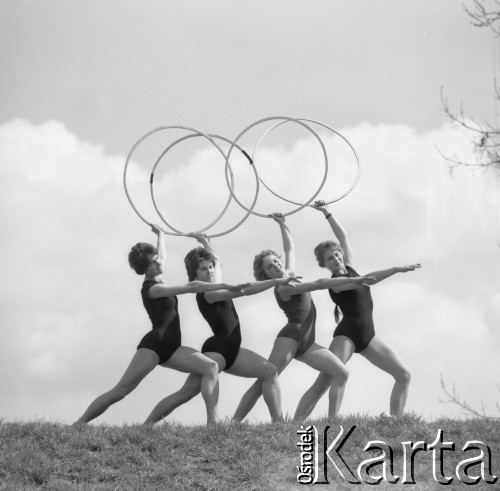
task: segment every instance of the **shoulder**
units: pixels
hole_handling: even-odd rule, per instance
[[[163,297],[175,297],[175,293],[168,288],[162,281],[148,280],[143,283],[142,293],[149,298],[153,299]]]
[[[274,291],[275,297],[278,301],[285,302],[289,300],[289,295],[288,297],[283,290],[283,285],[277,285],[274,287]],[[285,299],[283,296],[285,294]]]
[[[143,292],[147,292],[155,285],[161,283],[160,281],[150,280],[144,280],[141,290]]]

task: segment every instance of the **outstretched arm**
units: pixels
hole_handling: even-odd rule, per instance
[[[243,296],[249,296],[257,294],[275,286],[282,285],[289,285],[292,290],[299,281],[299,277],[291,276],[282,278],[272,279],[254,282],[250,283],[239,291],[217,290],[219,291],[209,292],[205,294],[205,299],[210,303],[236,298]]]
[[[354,260],[352,248],[347,234],[345,230],[338,220],[334,217],[323,200],[318,200],[314,202],[313,208],[323,213],[329,224],[344,253],[344,263],[352,267]]]
[[[272,218],[279,224],[282,237],[283,246],[285,254],[285,268],[287,272],[291,272],[295,271],[296,260],[295,255],[295,249],[294,242],[287,224],[286,225],[285,218],[282,213],[276,212],[269,215]]]
[[[190,293],[204,293],[223,289],[235,292],[242,292],[243,288],[247,287],[251,283],[245,283],[236,285],[224,283],[211,283],[195,280],[183,285],[171,286],[159,283],[152,286],[149,291],[149,297],[154,298],[165,297]]]
[[[259,281],[252,283],[247,287],[243,288],[243,295],[248,296],[257,294],[262,292],[274,286],[287,285],[292,289],[294,289],[296,284],[300,284],[300,278],[293,275],[285,277]]]
[[[373,272],[363,276],[353,277],[322,278],[311,282],[302,283],[297,285],[293,288],[286,286],[279,287],[279,293],[283,300],[288,300],[291,296],[309,291],[325,289],[330,289],[336,292],[351,290],[364,286],[370,286],[376,284],[397,273],[403,273],[411,271],[421,267],[419,263],[405,266],[397,267],[384,270]]]
[[[397,273],[405,273],[410,271],[414,271],[416,269],[421,267],[420,263],[405,266],[395,267],[384,270],[376,271],[368,274],[367,276],[375,278],[374,284],[384,280]]]
[[[285,301],[289,300],[294,295],[318,290],[331,289],[336,292],[355,289],[364,286],[368,286],[375,283],[375,278],[368,275],[366,276],[350,277],[322,278],[314,281],[297,284],[293,287],[287,286],[279,286],[279,296]]]

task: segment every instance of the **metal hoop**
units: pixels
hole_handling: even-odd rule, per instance
[[[259,181],[257,172],[249,155],[242,149],[226,138],[215,135],[210,135],[190,127],[174,125],[175,126],[164,126],[156,128],[148,132],[144,135],[134,144],[127,157],[124,168],[123,179],[123,183],[126,196],[133,209],[140,219],[148,225],[152,227],[152,223],[142,215],[134,204],[129,193],[127,186],[127,174],[128,166],[133,154],[139,145],[148,137],[159,131],[171,129],[181,129],[193,132],[196,135],[189,135],[176,141],[165,150],[155,164],[155,169],[161,159],[172,146],[184,140],[188,137],[201,136],[205,138],[213,144],[219,151],[225,159],[225,163],[226,183],[227,177],[228,166],[231,173],[231,177],[233,181],[232,171],[229,164],[229,159],[221,148],[213,139],[213,137],[219,138],[231,144],[231,149],[235,146],[247,157],[254,171],[256,182],[256,191],[254,199],[250,209],[240,222],[231,228],[218,234],[208,235],[209,238],[224,235],[234,230],[246,220],[255,206],[259,191]],[[163,222],[174,232],[162,229],[163,232],[170,235],[184,236],[200,232],[185,232],[177,231],[166,222],[154,202],[155,208]],[[233,182],[229,188],[231,194],[222,213],[211,224],[200,231],[204,231],[218,222],[225,212],[233,196],[232,190]],[[152,186],[153,178],[153,172],[150,179],[150,186]]]
[[[309,200],[304,204],[299,204],[298,208],[283,214],[283,216],[288,216],[299,211],[305,207],[319,194],[325,183],[328,172],[328,158],[326,150],[320,136],[306,124],[297,118],[278,116],[274,116],[261,119],[246,127],[234,140],[228,152],[226,164],[226,182],[232,196],[238,204],[248,212],[254,215],[267,218],[269,215],[256,212],[251,209],[246,208],[238,199],[231,188],[228,181],[228,172],[229,158],[233,149],[240,138],[248,131],[255,126],[267,121],[279,119],[283,120],[281,124],[290,121],[297,123],[304,127],[312,133],[321,145],[324,157],[325,167],[325,171],[322,182],[317,190]],[[262,182],[262,181],[259,176],[259,181]],[[255,168],[255,163],[253,165]]]
[[[135,212],[143,222],[144,222],[151,227],[152,223],[142,216],[142,215],[134,204],[132,200],[128,191],[127,182],[127,172],[129,163],[133,154],[138,146],[147,138],[153,134],[159,131],[171,129],[183,129],[197,133],[205,136],[210,140],[208,136],[192,128],[181,126],[163,126],[154,129],[148,132],[144,135],[138,140],[136,142],[130,150],[125,163],[123,176],[123,180],[124,190],[127,198],[130,204]],[[177,234],[171,234],[170,232],[163,230],[166,233],[172,235],[179,235]]]
[[[131,199],[127,186],[127,172],[129,163],[137,147],[147,138],[155,133],[163,130],[174,129],[186,130],[195,133],[178,139],[164,150],[156,161],[150,176],[150,189],[154,207],[160,218],[172,231],[163,230],[164,233],[171,235],[184,236],[205,231],[217,223],[226,212],[232,199],[242,208],[246,211],[245,215],[237,224],[226,231],[211,235],[207,237],[216,237],[224,235],[238,228],[251,214],[262,217],[270,216],[253,211],[259,195],[259,183],[263,184],[273,195],[289,203],[297,205],[296,209],[284,214],[285,217],[299,211],[310,204],[323,188],[328,174],[328,156],[323,142],[319,136],[306,122],[319,125],[331,131],[344,140],[352,151],[355,157],[357,168],[356,177],[348,189],[338,197],[326,202],[326,204],[331,204],[341,199],[351,192],[359,180],[361,170],[359,159],[354,149],[348,140],[336,130],[325,124],[315,120],[304,118],[294,118],[282,116],[275,116],[261,119],[253,123],[240,132],[234,141],[218,135],[205,133],[190,127],[182,126],[162,126],[149,131],[136,142],[128,154],[125,164],[123,175],[123,183],[126,196],[131,206],[140,219],[148,225],[152,225],[139,211]],[[222,211],[214,221],[202,229],[196,232],[183,232],[176,229],[167,222],[158,208],[154,194],[153,186],[155,170],[166,153],[179,143],[187,139],[202,136],[215,146],[225,159],[225,178],[230,195]],[[255,154],[262,141],[272,130],[288,122],[293,122],[299,124],[308,130],[319,142],[323,152],[325,168],[323,179],[318,189],[309,200],[304,203],[299,203],[283,197],[271,189],[259,176],[254,161]],[[234,192],[234,177],[230,162],[231,153],[235,147],[248,159],[254,173],[256,184],[255,196],[249,209],[239,201]],[[282,120],[265,131],[255,145],[251,156],[237,143],[245,133],[259,124],[272,120]],[[222,140],[230,144],[227,156],[213,138]],[[232,179],[229,183],[229,174]]]
[[[154,193],[153,185],[154,181],[154,173],[157,167],[162,159],[169,150],[177,144],[187,139],[201,135],[195,134],[193,135],[187,135],[177,140],[168,146],[160,155],[154,165],[151,173],[150,180],[150,191],[154,207],[163,222],[172,230],[178,234],[183,234],[183,231],[178,230],[167,222],[163,215],[158,208]],[[198,233],[202,232],[206,230],[218,222],[223,215],[226,211],[233,196],[229,195],[229,197],[224,208],[217,218],[211,223],[207,226],[193,233]],[[231,170],[232,185],[234,181]],[[227,156],[223,153],[224,159]],[[214,136],[210,135],[212,137]]]
[[[154,207],[160,217],[165,224],[178,235],[189,235],[193,233],[200,233],[208,229],[217,223],[226,212],[233,197],[230,193],[227,201],[222,211],[214,221],[198,231],[186,233],[176,229],[166,221],[159,209],[156,202],[153,186],[154,180],[154,173],[161,160],[169,150],[179,143],[187,139],[202,136],[201,134],[194,134],[192,135],[187,135],[177,140],[168,146],[160,155],[155,163],[151,173],[150,182],[150,191]],[[259,182],[256,170],[250,157],[239,145],[235,145],[249,161],[253,168],[256,180],[256,192],[250,209],[254,208],[257,201],[259,190]],[[236,229],[247,219],[251,212],[247,212],[245,216],[233,227],[223,232],[216,234],[208,235],[209,238],[224,235]],[[211,138],[217,138],[231,144],[234,142],[222,136],[213,134],[207,134]],[[230,189],[234,190],[234,178],[232,170],[229,164],[229,171],[231,175],[231,182]],[[227,155],[216,145],[217,148],[222,154],[227,164]]]
[[[356,161],[357,171],[356,176],[353,182],[347,190],[339,196],[329,201],[325,201],[325,204],[331,204],[341,199],[351,192],[359,180],[360,174],[360,162],[355,150],[347,139],[337,131],[331,127],[319,121],[305,118],[295,118],[299,121],[304,121],[320,125],[327,129],[328,129],[344,140],[353,152]],[[277,127],[288,122],[286,121],[281,121],[270,128],[262,135],[254,147],[252,154],[252,160],[255,161],[255,153],[257,149],[264,137]],[[267,190],[277,197],[289,203],[297,205],[301,205],[301,203],[285,198],[271,189],[259,176],[260,183],[261,182]],[[313,206],[306,203],[306,206]]]

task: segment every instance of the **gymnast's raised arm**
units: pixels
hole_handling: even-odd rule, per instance
[[[219,255],[218,255],[206,234],[201,233],[191,234],[191,237],[195,238],[211,256],[213,260],[214,268],[214,282],[217,283],[222,282],[222,263]]]
[[[286,223],[285,218],[282,213],[276,212],[269,215],[272,218],[279,224],[282,237],[283,246],[285,254],[285,270],[289,273],[295,272],[296,263],[295,248],[294,242],[287,224]]]
[[[163,268],[165,264],[166,253],[165,242],[164,240],[165,235],[162,229],[160,229],[158,225],[151,224],[151,229],[157,236],[157,259]]]
[[[332,214],[323,200],[317,200],[312,207],[322,212],[327,220],[332,230],[342,249],[344,256],[344,264],[353,267],[354,258],[351,244],[347,234],[344,228],[336,218]]]

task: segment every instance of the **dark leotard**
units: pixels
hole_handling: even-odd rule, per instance
[[[224,300],[211,303],[207,302],[204,293],[198,293],[196,297],[199,309],[203,316],[210,326],[214,335],[206,340],[202,347],[202,353],[211,352],[215,352],[221,354],[224,358],[226,362],[224,370],[228,370],[233,364],[238,354],[241,342],[241,336],[239,320],[232,300]]]
[[[342,335],[347,337],[352,340],[356,353],[363,351],[368,345],[375,335],[374,325],[372,316],[373,308],[373,303],[369,287],[362,286],[355,289],[338,292],[329,291],[330,296],[340,309],[343,315],[343,317],[334,332],[333,337]],[[356,277],[360,276],[352,267],[346,266],[347,273],[339,275],[332,275],[332,278],[337,277]]]
[[[274,294],[279,306],[284,312],[288,320],[288,324],[279,332],[277,337],[285,337],[293,339],[297,342],[297,350],[295,356],[296,358],[306,352],[315,340],[315,331],[316,309],[309,292],[293,295],[288,301],[284,301],[279,295],[278,291],[278,287],[275,287]]]
[[[143,337],[137,348],[147,348],[157,353],[159,357],[159,363],[161,364],[167,361],[181,344],[180,320],[177,307],[178,303],[176,296],[153,298],[149,298],[149,289],[162,281],[146,280],[143,284],[141,291],[144,306],[152,322],[152,330]]]

